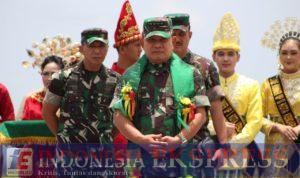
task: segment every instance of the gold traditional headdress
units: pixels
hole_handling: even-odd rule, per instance
[[[213,52],[220,49],[232,49],[236,51],[240,51],[240,30],[239,25],[238,23],[230,12],[227,12],[222,18],[222,19],[218,27],[215,32],[213,42],[213,48],[212,50]]]
[[[27,49],[27,54],[35,60],[31,63],[28,61],[24,61],[23,60],[22,65],[24,68],[28,68],[31,64],[33,68],[36,66],[40,67],[43,61],[47,56],[54,55],[58,56],[62,58],[65,65],[70,65],[79,61],[82,59],[82,56],[80,52],[79,53],[79,48],[80,44],[78,43],[73,43],[70,37],[65,37],[62,35],[58,35],[51,39],[47,38],[44,38],[41,43],[33,43],[32,45],[32,49]],[[33,49],[38,49],[36,50],[40,52],[35,52]]]
[[[266,31],[261,41],[261,44],[266,47],[271,49],[272,50],[279,50],[279,48],[282,44],[283,41],[288,38],[295,38],[299,40],[300,40],[300,20],[294,17],[288,17],[283,21],[277,20],[272,24],[267,32]]]

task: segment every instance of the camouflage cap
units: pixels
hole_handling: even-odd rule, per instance
[[[190,27],[189,14],[183,13],[176,13],[172,14],[167,14],[164,16],[170,19],[171,19],[173,27],[172,25],[172,28],[173,30],[176,29],[184,31],[187,31],[187,27]]]
[[[98,41],[102,42],[106,44],[108,44],[108,32],[105,30],[101,28],[91,28],[93,29],[88,29],[84,30],[81,34],[81,43],[89,45],[96,41]]]
[[[144,20],[143,29],[143,35],[146,39],[151,37],[154,36],[160,36],[164,38],[170,38],[171,36],[171,27],[172,25],[171,20],[165,17],[151,17],[153,18],[148,18]]]

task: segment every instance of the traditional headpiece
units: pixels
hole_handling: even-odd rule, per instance
[[[222,19],[218,27],[215,32],[213,42],[213,48],[212,50],[213,52],[220,49],[232,49],[238,52],[240,51],[240,30],[239,25],[238,23],[230,12],[227,12],[222,18]]]
[[[80,52],[79,53],[79,48],[80,44],[78,43],[72,43],[72,39],[68,37],[64,37],[63,35],[58,35],[51,39],[47,38],[44,38],[41,43],[33,43],[32,45],[32,49],[27,49],[28,56],[34,58],[34,60],[32,63],[28,61],[23,61],[22,64],[23,67],[28,68],[31,64],[33,68],[37,66],[40,67],[44,59],[48,56],[54,55],[58,56],[62,58],[65,65],[68,66],[81,60],[82,56]],[[39,52],[35,52],[33,49],[35,49],[39,50]]]
[[[128,0],[126,0],[123,5],[122,8],[119,18],[116,30],[115,31],[115,42],[114,46],[115,48],[126,44],[130,42],[140,40],[141,38],[141,34],[140,32],[133,13],[132,8]]]
[[[266,32],[265,33],[261,41],[261,44],[266,47],[272,49],[270,50],[274,50],[278,51],[283,42],[287,39],[296,39],[300,40],[300,20],[294,17],[288,17],[283,21],[276,20],[270,27],[268,31]]]

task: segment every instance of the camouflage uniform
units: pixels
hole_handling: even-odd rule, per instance
[[[182,59],[185,62],[189,64],[194,66],[195,68],[199,69],[204,79],[206,89],[207,89],[206,95],[209,97],[210,102],[212,102],[221,99],[224,95],[221,89],[217,70],[212,61],[209,60],[191,52],[192,51],[188,51]],[[208,129],[208,125],[209,121],[207,121],[197,133],[193,139],[194,146],[197,146],[198,151],[195,156],[201,157],[203,162],[202,166],[188,171],[197,177],[214,177],[214,170],[212,167],[204,166],[212,163],[208,160],[211,159],[212,153],[216,148],[216,144],[214,144],[217,139],[210,138],[210,133]],[[190,27],[189,14],[181,13],[175,13],[171,14],[167,14],[164,16],[172,20],[172,24],[173,34],[176,38],[173,42],[173,44],[180,42],[188,43],[187,38],[181,40],[181,36],[178,32],[178,30],[182,32],[186,35],[189,35],[191,26]],[[174,47],[174,51],[178,51],[176,47]],[[207,119],[209,113],[207,110]]]
[[[215,66],[212,61],[208,59],[191,52],[190,50],[182,60],[191,65],[192,65],[201,71],[202,76],[203,76],[206,89],[206,94],[211,102],[221,99],[224,95],[224,94],[220,86],[219,75]],[[208,118],[206,122],[194,137],[193,142],[194,144],[198,144],[197,148],[202,151],[198,152],[199,156],[204,158],[204,165],[208,165],[208,160],[206,159],[211,159],[211,151],[216,149],[216,145],[217,139],[216,137],[211,137],[208,127],[209,120]],[[214,172],[213,168],[205,168],[205,166],[200,169],[193,169],[188,172],[192,172],[193,175],[201,176],[214,177]],[[207,118],[209,117],[208,114],[209,114],[207,111]]]
[[[161,134],[170,136],[174,136],[178,134],[181,129],[177,127],[176,114],[176,107],[174,103],[174,97],[173,86],[170,73],[169,63],[155,65],[148,63],[146,67],[144,72],[141,77],[142,79],[140,83],[138,92],[137,97],[137,103],[136,112],[133,121],[133,123],[137,129],[141,131],[141,133],[146,134]],[[199,107],[210,106],[207,98],[205,95],[205,88],[201,73],[196,69],[194,71],[195,94],[194,98],[196,99],[196,106]],[[114,101],[111,103],[120,99],[120,92],[122,87],[122,83],[119,83],[116,90],[115,95]]]
[[[140,83],[137,98],[137,106],[135,115],[133,121],[134,126],[144,134],[161,134],[170,136],[174,136],[178,134],[181,129],[177,127],[176,114],[176,108],[177,108],[174,104],[174,97],[173,86],[170,73],[169,63],[154,65],[149,62],[147,66],[141,77],[142,79]],[[196,105],[197,107],[210,106],[207,98],[205,95],[205,89],[203,80],[202,76],[198,70],[194,70],[195,93]],[[112,103],[120,98],[120,92],[122,87],[122,83],[119,83],[116,90],[115,95],[114,101]]]
[[[202,76],[203,76],[206,88],[207,93],[207,97],[208,95],[210,101],[214,101],[218,100],[224,96],[224,94],[221,88],[219,78],[219,74],[217,70],[217,69],[212,61],[208,59],[196,54],[191,52],[192,51],[188,51],[188,52],[184,58],[182,60],[189,64],[194,66],[201,71]]]
[[[53,76],[53,79],[49,87],[49,91],[54,94],[62,97],[60,103],[60,114],[58,122],[57,139],[59,143],[99,143],[104,144],[112,142],[112,113],[108,107],[112,99],[114,90],[118,80],[119,75],[102,65],[99,72],[89,72],[84,69],[83,63],[79,63],[78,65],[72,68],[64,70],[61,72]]]
[[[170,74],[168,64],[160,66],[155,66],[150,63],[147,67],[148,70],[143,74],[142,80],[139,88],[139,98],[138,100],[140,112],[136,116],[143,119],[136,119],[134,122],[137,127],[141,127],[142,133],[147,134],[153,133],[156,134],[162,133],[165,135],[173,136],[177,135],[180,130],[176,126],[176,119],[174,119],[176,115],[175,108],[178,106],[174,106],[173,101],[173,96],[174,96]],[[196,90],[195,98],[199,97],[197,98],[201,101],[196,101],[198,107],[201,106],[208,106],[209,104],[205,96],[205,92],[203,80],[198,70],[195,70],[194,72],[195,92]],[[143,128],[143,126],[152,125],[152,128],[147,127]]]
[[[151,134],[159,134],[171,136],[177,135],[182,130],[178,126],[176,117],[177,107],[174,101],[174,93],[170,70],[170,62],[163,64],[155,65],[148,63],[145,70],[141,76],[141,80],[138,88],[136,112],[133,119],[134,126],[144,135]],[[196,107],[202,107],[209,106],[209,102],[207,96],[205,96],[205,89],[203,80],[200,71],[194,68],[194,80],[195,94],[194,96]],[[178,165],[173,168],[170,168],[166,171],[162,171],[156,168],[152,168],[153,163],[151,162],[152,158],[146,151],[142,149],[142,156],[144,163],[147,168],[141,170],[142,175],[154,176],[160,175],[167,176],[169,172],[170,174],[183,175],[179,172]],[[119,83],[116,89],[115,97],[112,103],[120,99],[121,88],[123,84]],[[168,161],[170,155],[167,154],[161,161]],[[180,150],[176,150],[177,153]]]
[[[219,76],[217,69],[211,60],[208,59],[191,52],[192,51],[188,51],[188,52],[184,58],[182,58],[182,60],[189,64],[194,66],[195,67],[200,70],[203,77],[206,89],[206,94],[208,97],[210,102],[212,102],[221,99],[224,95],[220,85]],[[193,138],[199,141],[203,140],[205,137],[209,136],[209,130],[207,129],[208,119],[204,126],[200,129],[198,133],[198,134]]]
[[[185,63],[173,52],[168,61],[161,64],[152,64],[146,55],[142,56],[137,62],[128,69],[122,77],[122,82],[119,83],[115,92],[115,97],[111,105],[113,109],[121,112],[124,117],[129,120],[133,115],[132,122],[135,128],[145,135],[152,134],[160,134],[163,136],[175,136],[180,133],[183,127],[188,128],[182,118],[181,97],[186,97],[195,103],[196,108],[203,108],[210,105],[206,94],[204,82],[200,71],[194,67]],[[154,163],[163,164],[167,164],[173,155],[169,152],[163,156],[158,157],[158,161],[147,151],[141,148],[141,153],[143,164],[141,172],[143,176],[156,177],[168,177],[181,176],[182,168],[176,161],[174,166],[160,167],[154,166]],[[171,41],[171,21],[164,17],[155,17],[146,19],[143,26],[143,35],[146,40],[156,35]],[[130,93],[132,97],[135,92],[134,102],[135,110],[134,116],[128,108],[128,88],[131,90]],[[178,152],[181,148],[175,150],[176,159],[184,155]],[[171,48],[166,48],[166,52],[170,52]],[[146,147],[150,145],[140,145],[138,146]]]

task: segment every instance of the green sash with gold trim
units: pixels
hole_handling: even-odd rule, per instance
[[[55,137],[48,128],[44,120],[27,120],[23,121],[7,121],[0,124],[0,144],[54,144],[56,143],[56,139]]]
[[[273,97],[277,108],[286,126],[287,125],[293,127],[297,126],[300,123],[298,123],[294,113],[293,113],[292,109],[284,92],[283,88],[282,83],[279,76],[277,75],[274,76],[268,79]]]

